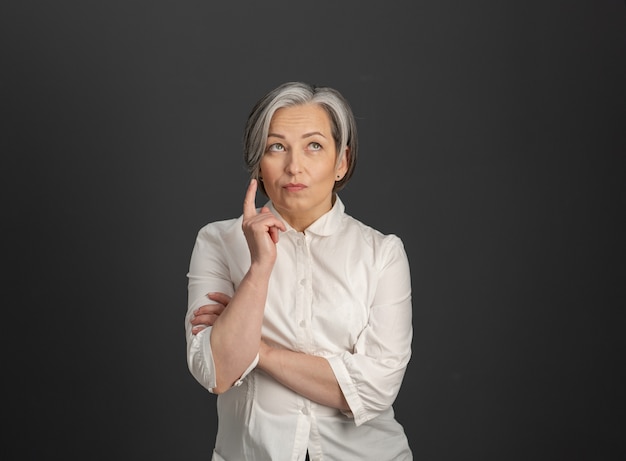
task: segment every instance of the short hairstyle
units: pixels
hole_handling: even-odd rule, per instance
[[[243,144],[244,161],[248,172],[252,178],[259,179],[260,163],[265,151],[269,127],[274,113],[281,108],[307,104],[318,104],[329,114],[332,134],[336,146],[338,163],[345,154],[346,148],[349,148],[348,167],[345,176],[334,183],[333,192],[337,192],[343,188],[352,176],[356,165],[358,143],[356,121],[350,105],[346,99],[336,90],[329,87],[313,85],[301,82],[287,82],[270,91],[255,104],[247,120],[244,133]],[[263,182],[258,181],[259,189],[267,196]]]

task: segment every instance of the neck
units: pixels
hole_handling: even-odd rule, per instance
[[[318,219],[332,209],[336,201],[336,195],[332,194],[331,200],[327,207],[318,208],[301,213],[297,212],[290,212],[289,210],[281,209],[274,204],[275,208],[284,220],[295,230],[299,232],[303,232]]]

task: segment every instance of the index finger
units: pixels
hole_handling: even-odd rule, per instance
[[[250,182],[246,192],[243,204],[243,217],[244,219],[252,217],[256,215],[256,211],[255,200],[257,188],[257,180],[253,178]]]

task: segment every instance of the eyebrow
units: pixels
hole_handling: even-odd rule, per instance
[[[326,138],[322,133],[318,131],[316,131],[312,132],[306,133],[302,135],[302,139],[303,139],[316,135],[318,135],[326,139]],[[275,133],[268,133],[268,137],[276,137],[281,139],[285,139],[285,136]]]

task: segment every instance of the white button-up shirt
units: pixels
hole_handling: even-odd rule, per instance
[[[219,426],[212,460],[291,461],[303,460],[307,451],[312,460],[363,461],[389,461],[412,460],[412,455],[402,426],[395,420],[392,405],[398,393],[411,355],[412,325],[411,283],[408,260],[401,240],[395,234],[385,235],[345,214],[343,202],[337,197],[333,208],[301,233],[286,224],[287,230],[281,233],[277,245],[277,258],[270,279],[261,335],[271,343],[292,350],[323,357],[328,360],[350,408],[349,413],[315,403],[285,387],[256,367],[258,356],[233,387],[216,398]],[[188,366],[195,379],[209,391],[217,385],[210,341],[211,327],[195,335],[191,333],[190,319],[194,310],[210,302],[205,295],[210,292],[223,292],[232,296],[249,268],[250,257],[240,218],[209,223],[199,231],[191,257],[188,279],[188,310],[185,319]],[[272,212],[280,217],[271,204],[267,203]]]

